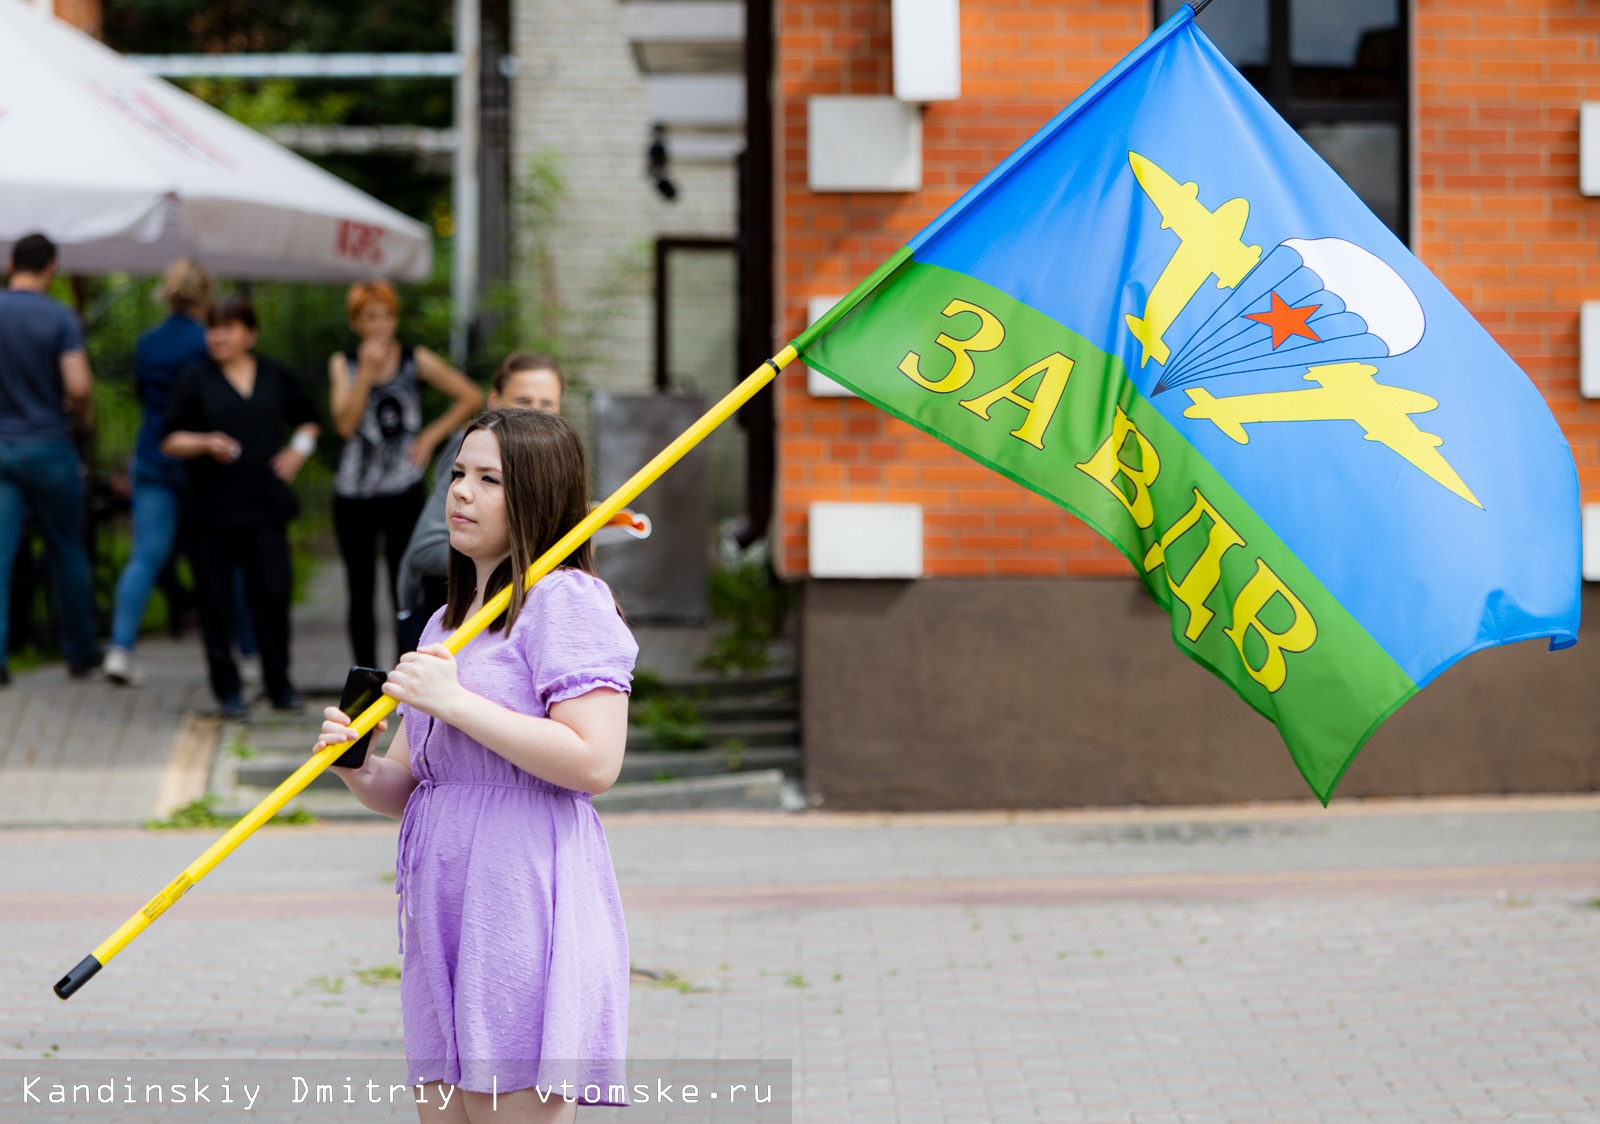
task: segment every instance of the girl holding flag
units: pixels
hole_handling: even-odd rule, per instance
[[[526,592],[520,579],[532,562],[589,512],[582,443],[569,423],[553,413],[491,409],[469,425],[455,461],[447,504],[451,546],[447,603],[428,621],[418,651],[406,654],[385,685],[404,723],[387,756],[369,754],[360,769],[334,769],[367,807],[401,820],[396,889],[401,896],[402,1000],[410,1081],[427,1085],[428,1117],[453,1120],[571,1121],[578,1103],[607,1103],[612,1086],[624,1084],[629,963],[625,925],[608,848],[589,795],[608,789],[620,772],[626,736],[628,695],[637,647],[607,586],[593,574],[588,543]],[[514,590],[505,615],[456,657],[439,641],[509,583]],[[329,707],[318,748],[354,739],[350,716]]]

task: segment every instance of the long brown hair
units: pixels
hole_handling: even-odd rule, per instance
[[[491,630],[510,629],[524,602],[526,591],[522,577],[530,566],[588,513],[587,472],[582,442],[570,423],[558,415],[539,411],[505,408],[485,411],[466,428],[463,438],[480,429],[492,432],[500,445],[502,478],[511,555],[490,574],[483,596],[485,603],[509,583],[513,590],[507,611],[490,626]],[[443,624],[453,630],[464,621],[475,592],[476,569],[473,560],[451,547],[447,574],[448,594]],[[592,545],[587,541],[558,564],[558,568],[574,568],[593,574]]]

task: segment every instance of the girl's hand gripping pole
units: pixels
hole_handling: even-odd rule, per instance
[[[65,1001],[248,837],[267,822],[346,750],[346,743],[337,743],[317,752],[174,879],[54,985],[54,992]],[[532,564],[524,577],[525,587],[531,587],[637,497],[689,451],[775,378],[799,354],[792,343],[746,378]],[[443,641],[453,653],[458,653],[505,610],[510,601],[511,587],[507,586]],[[394,700],[384,695],[355,718],[350,727],[359,735],[369,732],[396,707]]]

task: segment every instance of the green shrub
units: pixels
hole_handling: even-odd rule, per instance
[[[682,750],[703,748],[709,744],[706,727],[693,703],[680,695],[658,694],[638,702],[632,707],[631,722],[649,734],[652,750]]]
[[[243,817],[220,815],[213,809],[217,798],[212,794],[208,794],[174,811],[167,819],[149,819],[142,825],[149,830],[212,828],[229,828]],[[304,825],[317,823],[316,816],[301,807],[291,812],[276,814],[268,823],[275,825]]]
[[[760,672],[769,666],[768,646],[781,634],[784,609],[782,591],[764,561],[748,560],[716,570],[710,581],[710,606],[713,616],[722,626],[712,640],[711,651],[699,662],[703,668],[726,674],[733,672]]]

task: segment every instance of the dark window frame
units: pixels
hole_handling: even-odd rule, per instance
[[[672,256],[678,252],[738,254],[739,244],[736,239],[723,237],[664,236],[657,239],[654,249],[653,277],[654,331],[654,387],[657,393],[670,393],[672,377],[670,366],[671,343],[669,310]]]
[[[1413,141],[1411,124],[1412,102],[1412,61],[1409,0],[1396,0],[1402,72],[1398,98],[1357,100],[1309,99],[1294,97],[1290,16],[1291,0],[1265,0],[1268,26],[1268,56],[1266,89],[1260,91],[1272,106],[1297,131],[1304,125],[1355,122],[1385,122],[1397,125],[1399,137],[1398,229],[1394,232],[1406,246],[1412,243]],[[1152,10],[1158,26],[1161,21],[1162,0],[1152,0]]]

